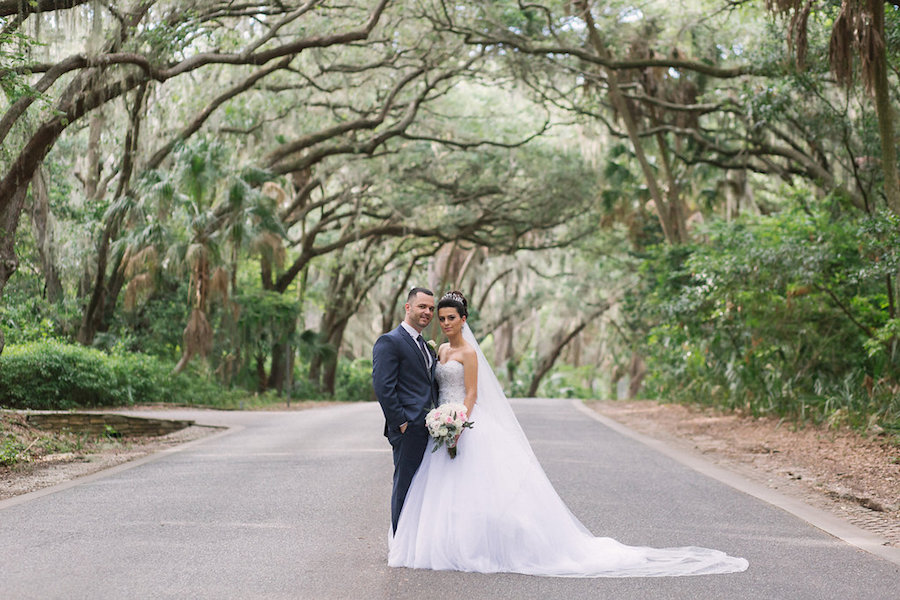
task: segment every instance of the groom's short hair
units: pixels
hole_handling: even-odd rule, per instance
[[[429,296],[434,296],[433,292],[427,288],[421,287],[413,287],[410,291],[407,298],[407,303],[413,301],[418,293],[422,293]]]

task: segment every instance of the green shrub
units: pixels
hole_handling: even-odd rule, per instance
[[[172,375],[172,365],[150,356],[124,352],[109,355],[99,350],[50,340],[7,346],[0,358],[0,406],[19,409],[60,410],[108,406],[127,406],[139,403],[169,402],[211,405],[217,405],[227,397],[240,393],[224,389],[212,382],[189,374]]]
[[[20,442],[14,437],[10,436],[6,436],[0,443],[0,465],[12,466],[20,461],[26,450],[25,445]]]
[[[299,400],[321,400],[326,399],[326,395],[320,390],[316,384],[308,379],[306,370],[300,369],[295,369],[295,373],[292,388],[290,392],[291,398]]]
[[[36,292],[32,287],[40,282],[29,281],[31,275],[20,277],[21,270],[15,279],[17,285],[8,286],[4,290],[3,301],[0,305],[0,327],[4,331],[6,345],[23,344],[28,342],[64,338],[73,335],[80,323],[81,307],[77,301],[69,298],[59,302],[51,302],[41,296],[40,286]]]
[[[0,404],[6,407],[40,409],[64,409],[119,404],[115,396],[116,383],[105,356],[101,352],[78,346],[48,340],[7,347],[0,359]]]
[[[804,420],[848,424],[862,429],[876,422],[887,429],[900,423],[900,407],[896,401],[897,339],[885,284],[898,269],[898,223],[893,215],[874,215],[858,220],[835,220],[826,214],[812,215],[797,211],[736,223],[716,223],[708,229],[709,244],[671,249],[661,248],[643,263],[644,291],[633,295],[628,311],[630,319],[646,331],[641,350],[648,366],[645,388],[650,395],[675,401],[695,402]]]
[[[544,377],[538,391],[539,397],[589,399],[599,397],[598,389],[601,384],[596,367],[592,365],[577,367],[561,364],[552,370],[550,374]]]
[[[374,400],[374,390],[372,384],[372,361],[367,359],[357,359],[351,362],[339,360],[335,390],[335,399],[346,401],[365,401]]]

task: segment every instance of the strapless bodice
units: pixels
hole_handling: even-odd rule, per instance
[[[455,403],[463,403],[466,395],[464,376],[464,369],[463,364],[455,360],[450,360],[446,363],[442,363],[438,362],[435,369],[435,374],[439,387],[438,404]]]

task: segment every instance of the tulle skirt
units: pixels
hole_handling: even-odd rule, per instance
[[[667,548],[663,549],[628,546],[607,537],[594,537],[569,510],[554,489],[526,441],[503,429],[486,408],[477,405],[472,416],[476,427],[465,431],[459,441],[457,458],[451,459],[443,446],[433,453],[429,447],[408,492],[395,534],[389,537],[389,566],[488,573],[505,572],[562,577],[638,577],[692,575],[737,572],[749,567],[746,559],[731,557],[720,551],[696,547]]]

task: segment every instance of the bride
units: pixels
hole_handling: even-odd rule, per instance
[[[474,427],[463,432],[458,441],[455,460],[445,450],[427,451],[408,492],[395,533],[389,539],[389,566],[490,573],[507,572],[548,576],[590,577],[637,577],[690,575],[737,572],[748,568],[748,561],[711,549],[691,547],[661,549],[627,546],[607,537],[594,537],[568,509],[547,478],[535,456],[497,380],[467,324],[467,302],[460,292],[449,292],[438,302],[438,319],[448,341],[439,347],[436,374],[440,388],[439,403],[465,403]]]

